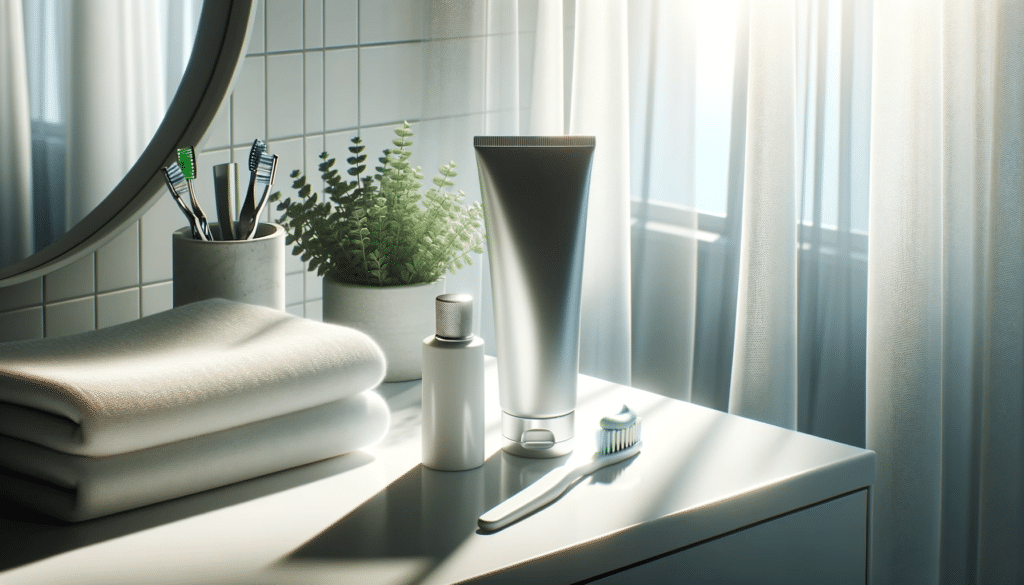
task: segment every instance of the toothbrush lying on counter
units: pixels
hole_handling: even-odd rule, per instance
[[[263,211],[276,175],[278,156],[267,153],[267,144],[256,138],[249,154],[250,181],[237,224],[233,220],[234,168],[234,163],[214,166],[214,181],[221,240],[254,240],[259,216]],[[178,149],[176,153],[178,161],[163,169],[169,190],[188,221],[191,229],[193,239],[215,241],[205,215],[196,198],[192,182],[196,177],[195,149],[191,146]],[[263,188],[261,199],[256,201],[256,188]],[[191,208],[184,201],[187,193]]]
[[[638,455],[642,446],[640,432],[640,417],[624,404],[619,413],[602,418],[597,437],[597,451],[591,459],[575,467],[563,466],[554,469],[524,489],[479,517],[478,526],[485,532],[493,532],[517,521],[546,506],[558,498],[577,480],[605,467],[631,458]]]

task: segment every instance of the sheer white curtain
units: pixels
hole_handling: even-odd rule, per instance
[[[633,200],[631,255],[631,370],[633,386],[661,391],[682,400],[692,399],[697,311],[698,218],[695,209],[696,187],[696,99],[697,46],[695,25],[697,14],[696,2],[632,2],[628,21],[630,69],[631,196]],[[671,218],[655,217],[654,208],[663,202],[671,202]]]
[[[1024,149],[1024,6],[1017,2],[935,2],[923,1],[876,4],[871,195],[871,235],[868,319],[868,446],[879,453],[878,480],[873,500],[873,575],[877,582],[1024,583],[1024,372]]]
[[[746,144],[738,292],[729,408],[730,412],[789,428],[797,428],[797,212],[795,129],[796,91],[796,7],[794,3],[753,2],[749,5],[748,76],[746,107]]]
[[[29,117],[29,97],[25,39],[21,0],[0,0],[0,267],[25,257],[33,249],[32,231],[23,228],[32,224],[31,189],[31,141]]]
[[[27,68],[28,112],[4,118],[4,122],[20,120],[31,128],[31,166],[32,192],[25,201],[29,222],[5,214],[1,221],[34,245],[29,253],[52,243],[92,210],[120,180],[146,146],[161,121],[190,56],[202,0],[4,0],[5,11],[19,9],[18,31],[3,35],[4,43],[23,43]],[[13,84],[17,75],[4,75],[1,83]],[[26,256],[25,251],[14,255],[15,259]],[[4,97],[17,95],[14,91],[4,93]],[[14,34],[24,29],[24,38]]]
[[[166,110],[165,68],[166,58],[165,35],[160,0],[140,0],[129,2],[118,0],[72,0],[70,7],[72,20],[68,69],[70,76],[67,115],[68,139],[68,193],[65,220],[69,229],[95,208],[128,171],[153,135]]]

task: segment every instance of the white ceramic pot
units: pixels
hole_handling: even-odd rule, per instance
[[[192,239],[189,226],[178,230],[172,236],[173,306],[177,306],[212,298],[220,298],[285,310],[285,229],[276,223],[259,223],[254,240],[238,241],[205,241]],[[210,225],[215,234],[219,233],[218,223]]]
[[[366,333],[378,343],[384,352],[387,362],[384,382],[395,382],[422,378],[422,343],[424,338],[435,332],[435,298],[445,292],[444,278],[428,284],[381,287],[375,287],[337,283],[326,276],[323,280],[323,322],[348,326]]]

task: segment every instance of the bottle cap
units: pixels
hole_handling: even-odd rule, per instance
[[[472,309],[473,297],[468,294],[444,294],[437,297],[435,302],[436,316],[436,337],[440,339],[455,341],[473,338],[472,327]]]

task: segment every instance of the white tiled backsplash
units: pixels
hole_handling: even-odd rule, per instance
[[[458,29],[450,40],[436,42],[480,43],[479,62],[464,64],[470,74],[461,103],[449,104],[432,119],[423,119],[424,38],[428,20],[428,0],[261,0],[247,53],[232,94],[212,124],[198,157],[198,169],[208,169],[215,164],[232,161],[244,166],[253,138],[264,137],[281,160],[275,190],[290,191],[290,170],[300,168],[319,182],[318,155],[325,149],[342,159],[352,135],[361,134],[370,152],[379,152],[396,124],[409,119],[418,133],[429,132],[439,124],[464,124],[470,137],[483,123],[483,56],[484,0],[468,1],[459,6]],[[60,336],[129,321],[172,307],[171,234],[185,222],[170,196],[161,196],[145,215],[102,248],[75,263],[37,279],[0,290],[0,341]],[[321,279],[306,271],[299,258],[289,255],[287,266],[287,311],[297,315],[321,319]],[[462,162],[464,190],[477,199],[470,141],[462,147],[418,163],[428,172],[455,156]],[[204,209],[215,210],[211,172],[199,173],[196,189]],[[473,272],[456,279],[474,279]],[[278,215],[270,206],[266,214]]]

